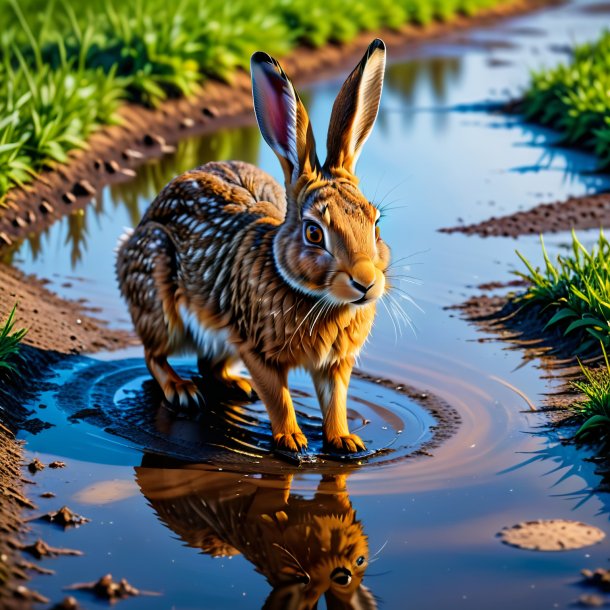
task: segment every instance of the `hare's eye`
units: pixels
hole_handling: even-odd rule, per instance
[[[361,556],[356,559],[356,564],[357,566],[361,566],[365,561],[365,557],[363,556]]]
[[[308,222],[305,226],[305,237],[308,242],[315,245],[320,246],[322,245],[324,238],[323,232],[319,225],[312,222]]]

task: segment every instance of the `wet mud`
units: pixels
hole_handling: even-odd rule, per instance
[[[462,233],[468,235],[477,235],[481,237],[509,237],[516,238],[522,235],[549,233],[555,233],[573,230],[598,229],[610,225],[610,193],[599,193],[578,197],[571,197],[564,201],[542,204],[528,210],[520,211],[504,216],[490,218],[484,221],[472,224],[438,229],[443,233]]]

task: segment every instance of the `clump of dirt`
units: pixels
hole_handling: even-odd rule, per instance
[[[70,527],[78,527],[85,523],[90,522],[90,519],[73,512],[69,507],[63,505],[59,510],[46,513],[37,519],[45,520],[57,524],[65,528]]]
[[[141,595],[158,595],[155,593],[142,591],[134,587],[124,578],[117,582],[114,581],[111,574],[106,574],[97,581],[86,583],[75,584],[67,588],[67,590],[86,590],[92,592],[96,597],[112,601],[125,599],[129,597]]]
[[[610,570],[599,568],[594,571],[586,569],[582,569],[581,573],[583,577],[583,584],[597,588],[605,592],[610,592]]]
[[[63,555],[76,556],[80,556],[83,554],[81,551],[72,549],[60,548],[51,547],[42,540],[38,539],[32,544],[21,546],[21,550],[33,556],[37,559],[40,559],[44,557],[54,557]]]
[[[516,212],[512,214],[500,217],[493,217],[482,222],[439,229],[442,233],[463,233],[469,235],[477,235],[483,237],[515,237],[528,234],[555,233],[573,229],[580,230],[599,228],[610,225],[610,192],[580,197],[572,197],[564,201],[541,204],[529,210]]]
[[[51,610],[81,610],[81,607],[73,596],[67,596],[60,602],[52,607]]]
[[[45,465],[37,458],[36,458],[30,462],[27,467],[29,471],[33,474],[44,469]]]
[[[511,527],[504,528],[497,535],[503,543],[522,549],[540,551],[562,551],[578,549],[596,544],[605,538],[605,533],[596,527],[577,521],[556,519],[538,520],[519,523]]]

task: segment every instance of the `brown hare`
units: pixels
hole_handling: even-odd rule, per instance
[[[192,351],[198,355],[200,373],[250,393],[251,385],[231,371],[240,360],[249,371],[254,388],[267,408],[277,449],[301,452],[308,444],[298,425],[287,383],[288,370],[302,366],[311,373],[323,415],[323,432],[327,450],[351,453],[366,449],[360,437],[349,432],[346,411],[347,390],[354,362],[372,327],[378,299],[384,295],[390,254],[378,231],[379,210],[360,193],[354,167],[377,116],[385,67],[385,44],[375,39],[340,90],[331,112],[325,165],[319,163],[309,118],[297,92],[277,61],[261,51],[254,54],[251,61],[254,110],[263,137],[279,158],[285,177],[285,191],[271,176],[243,161],[212,162],[178,176],[166,186],[148,208],[136,229],[125,237],[118,247],[117,276],[136,329],[143,343],[148,368],[161,387],[167,400],[183,407],[201,400],[193,380],[182,379],[166,360],[173,353]]]

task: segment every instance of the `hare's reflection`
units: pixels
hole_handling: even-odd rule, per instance
[[[369,552],[367,538],[353,508],[347,491],[345,475],[322,476],[312,497],[307,498],[291,491],[292,475],[273,476],[249,475],[207,470],[200,466],[188,466],[180,468],[137,468],[137,480],[143,493],[151,503],[161,520],[189,545],[214,556],[228,556],[241,554],[265,576],[272,588],[263,608],[270,610],[314,610],[323,595],[329,610],[360,610],[377,608],[373,596],[362,583],[368,562]]]

